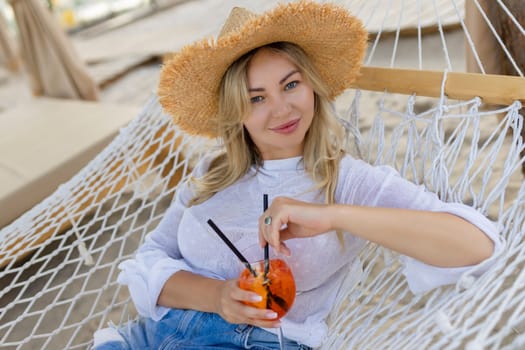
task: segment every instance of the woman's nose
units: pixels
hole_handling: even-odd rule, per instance
[[[273,112],[273,116],[278,118],[287,117],[290,113],[292,109],[290,103],[286,99],[286,98],[282,96],[277,96],[279,97],[274,98]]]

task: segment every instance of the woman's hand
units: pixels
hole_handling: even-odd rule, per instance
[[[280,322],[276,320],[277,314],[272,310],[256,308],[245,304],[242,302],[257,302],[261,300],[261,296],[253,292],[239,288],[238,279],[223,281],[218,290],[217,307],[216,305],[217,312],[220,316],[230,323],[237,324],[248,324],[264,328],[276,328],[280,326]]]
[[[443,267],[473,266],[492,256],[494,249],[494,242],[475,225],[460,217],[446,212],[380,207],[336,204],[313,204],[282,197],[276,197],[268,209],[259,219],[259,241],[262,247],[267,243],[277,252],[290,255],[290,251],[283,242],[289,238],[308,237],[335,230],[350,232],[355,236],[375,243],[404,255],[414,258],[426,264]]]
[[[283,242],[288,239],[294,238],[315,236],[332,230],[331,213],[330,206],[325,204],[315,204],[296,200],[286,197],[277,197],[272,202],[270,206],[259,219],[259,240],[262,247],[267,243],[273,247],[275,251],[289,256],[291,252]],[[268,217],[272,218],[269,221]]]

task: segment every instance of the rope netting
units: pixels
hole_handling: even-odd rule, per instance
[[[522,284],[525,262],[521,233],[525,214],[522,209],[525,189],[509,194],[506,187],[512,176],[520,176],[520,151],[523,147],[519,137],[523,119],[517,114],[519,103],[504,108],[505,116],[493,131],[479,128],[481,118],[495,119],[494,115],[478,111],[479,99],[451,103],[444,98],[436,105],[418,113],[413,112],[417,97],[410,96],[405,110],[389,109],[387,94],[368,128],[360,126],[360,103],[365,93],[357,92],[343,122],[351,126],[349,140],[355,152],[371,163],[393,165],[405,176],[438,192],[447,200],[468,202],[497,220],[509,245],[505,255],[499,257],[493,268],[477,281],[466,275],[455,287],[441,288],[421,296],[413,296],[408,290],[395,254],[371,245],[362,253],[363,273],[356,267],[348,276],[349,280],[333,316],[330,336],[326,348],[403,348],[420,346],[440,348],[460,348],[467,342],[481,342],[495,347],[520,344],[524,339],[519,337],[525,325],[525,291]],[[180,181],[185,179],[193,164],[201,155],[217,145],[181,134],[161,111],[153,97],[141,114],[90,164],[47,199],[1,231],[1,266],[0,279],[2,283],[0,325],[1,343],[7,349],[24,349],[87,348],[95,330],[107,326],[108,322],[120,323],[135,315],[127,290],[116,283],[118,262],[130,257],[148,232],[154,228],[167,208]],[[457,158],[466,159],[457,170]]]
[[[471,204],[498,222],[509,249],[497,259],[490,271],[478,279],[470,275],[464,275],[456,285],[440,288],[425,294],[415,296],[410,292],[402,275],[396,254],[371,244],[363,252],[361,258],[363,269],[355,266],[349,274],[331,319],[329,340],[323,349],[340,349],[517,349],[524,345],[521,334],[525,329],[525,289],[523,284],[525,261],[523,239],[525,186],[521,185],[515,188],[523,160],[520,155],[523,145],[521,140],[522,118],[518,113],[522,105],[518,103],[493,112],[480,111],[480,100],[476,98],[469,101],[442,101],[435,106],[415,114],[416,96],[409,96],[404,113],[390,109],[382,103],[366,135],[361,135],[359,127],[351,127],[356,141],[355,151],[372,164],[392,164],[407,178],[437,192],[444,200]],[[350,110],[351,126],[359,125],[358,107]],[[485,118],[491,118],[496,126],[488,130],[483,128]],[[500,121],[494,116],[494,112],[505,115]]]
[[[479,98],[464,100],[450,100],[442,93],[441,97],[405,96],[357,90],[348,92],[337,101],[336,106],[342,125],[348,130],[348,145],[351,153],[371,163],[392,165],[405,177],[438,193],[443,200],[469,203],[497,222],[508,247],[479,279],[465,274],[456,285],[439,288],[422,295],[412,295],[401,272],[397,254],[372,244],[367,245],[348,274],[330,318],[330,331],[324,349],[516,349],[525,347],[525,248],[522,235],[525,221],[525,189],[521,175],[523,144],[521,137],[523,126],[519,102],[487,109]],[[187,136],[174,127],[153,96],[138,116],[90,163],[49,197],[0,231],[0,343],[3,349],[89,349],[94,331],[112,323],[119,324],[135,317],[136,313],[126,288],[116,284],[119,263],[131,257],[144,238],[159,222],[172,199],[178,184],[186,179],[196,161],[205,153],[220,146],[217,142]],[[367,64],[373,63],[379,49],[377,35],[371,44]],[[384,10],[392,1],[357,2]],[[388,66],[394,67],[399,52],[395,38]],[[450,0],[458,8],[451,13],[462,18],[463,2]],[[444,45],[443,24],[438,22],[438,32]],[[433,9],[443,8],[442,1],[433,0]],[[419,68],[422,69],[422,50],[418,49]],[[452,69],[451,60],[447,59],[444,69]],[[449,56],[445,45],[442,52]]]

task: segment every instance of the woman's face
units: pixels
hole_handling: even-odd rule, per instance
[[[296,66],[284,55],[263,48],[253,56],[248,66],[247,76],[250,101],[250,110],[243,123],[264,160],[281,159],[302,155],[305,135],[311,124],[314,114],[314,93],[310,84],[306,82]]]

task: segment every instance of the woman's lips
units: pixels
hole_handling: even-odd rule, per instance
[[[296,130],[299,124],[300,119],[299,118],[280,125],[274,128],[271,128],[272,131],[283,134],[287,134],[291,133]]]

